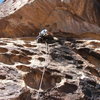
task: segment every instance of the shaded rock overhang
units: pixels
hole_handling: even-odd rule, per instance
[[[91,34],[100,35],[100,19],[99,21],[100,15],[100,4],[99,0],[59,0],[60,1],[56,0],[7,0],[2,4],[0,6],[0,37],[15,37],[30,36],[35,35],[32,33],[37,33],[37,32],[45,27],[49,26],[49,30],[53,32],[58,32],[60,35],[60,32],[70,33],[70,34],[72,33],[76,35],[85,34]]]

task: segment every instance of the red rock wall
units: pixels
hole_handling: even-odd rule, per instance
[[[4,17],[0,19],[0,37],[15,37],[28,36],[32,36],[34,32],[36,32],[44,27],[49,25],[49,29],[53,32],[60,32],[58,31],[73,33],[80,35],[78,34],[82,33],[100,33],[100,21],[99,19],[100,15],[99,4],[98,0],[63,0],[63,2],[56,0],[32,0],[24,2],[26,0],[16,0],[16,1],[11,3],[11,4],[9,2],[13,0],[8,0],[3,4],[1,5],[2,9],[0,11],[1,14],[0,17]],[[3,13],[1,13],[1,11],[3,8]],[[20,6],[19,4],[18,2],[20,2]],[[7,10],[5,9],[8,8]],[[12,12],[13,14],[10,13]],[[12,7],[11,5],[12,4]]]

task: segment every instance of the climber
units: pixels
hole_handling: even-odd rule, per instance
[[[37,42],[40,43],[45,43],[45,42],[49,44],[53,42],[53,39],[54,41],[52,34],[51,36],[50,31],[49,33],[47,29],[43,29],[40,33],[39,31],[39,35],[37,37]]]

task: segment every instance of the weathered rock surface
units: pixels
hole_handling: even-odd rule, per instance
[[[5,2],[0,5],[0,38],[0,54],[0,100],[96,100],[100,100],[100,19],[100,0],[5,0]],[[36,43],[36,37],[31,37],[40,30],[44,28],[45,27],[55,35],[59,39],[53,43],[49,44],[47,49],[46,44]],[[39,87],[44,70],[45,66],[45,71],[41,88],[38,99],[37,98]],[[21,38],[23,36],[29,36],[32,38],[26,37],[28,38]],[[16,37],[14,38],[6,38],[8,37]],[[20,38],[15,38],[19,36]]]
[[[2,4],[0,6],[0,37],[5,37],[28,36],[32,36],[34,31],[34,33],[43,28],[49,26],[49,30],[50,30],[53,32],[57,32],[61,31],[64,32],[68,32],[65,34],[68,34],[73,33],[78,35],[84,33],[84,35],[91,37],[91,33],[93,36],[95,32],[96,33],[95,36],[97,36],[100,40],[99,36],[100,38],[100,4],[99,0],[7,0]]]
[[[99,45],[100,41],[98,40],[87,40],[83,39],[83,40],[69,38],[65,39],[60,39],[60,44],[57,42],[50,44],[49,43],[48,52],[45,44],[37,43],[36,42],[33,38],[13,38],[15,39],[7,38],[1,38],[0,41],[0,100],[34,100],[36,99],[39,86],[43,72],[43,68],[46,67],[41,88],[40,97],[41,100],[100,100],[100,60],[100,50]]]

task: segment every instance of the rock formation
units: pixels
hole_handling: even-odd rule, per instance
[[[62,43],[57,42],[50,44],[49,43],[48,52],[45,44],[37,43],[36,42],[33,38],[14,38],[16,39],[1,38],[0,41],[0,100],[35,100],[39,87],[40,82],[42,75],[44,65],[46,68],[45,73],[43,79],[42,86],[42,90],[40,94],[40,99],[43,100],[99,100],[100,98],[100,60],[99,62],[100,56],[100,41],[94,40],[88,40],[68,39],[66,40],[62,39],[58,40]]]
[[[100,100],[100,19],[100,0],[5,0],[5,2],[0,5],[0,64],[0,100]],[[45,27],[52,33],[55,40],[51,44],[51,40],[48,45],[44,43],[37,43],[36,38],[37,32]],[[42,83],[41,82],[42,76],[44,72]],[[41,83],[41,89],[39,88]]]
[[[53,32],[62,32],[73,33],[78,35],[83,33],[90,34],[96,33],[97,35],[100,34],[100,19],[99,21],[100,15],[100,4],[99,0],[7,0],[2,4],[0,6],[0,37],[10,37],[30,36],[37,32],[39,30],[40,30],[45,27],[49,26],[49,30],[50,30]]]

